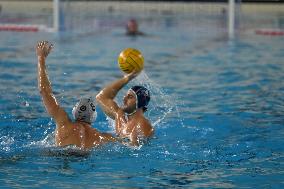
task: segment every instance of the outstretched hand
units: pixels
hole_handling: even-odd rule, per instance
[[[36,49],[36,52],[38,57],[42,57],[46,58],[50,52],[53,47],[53,44],[49,44],[49,42],[47,41],[40,41],[42,42],[38,42]]]
[[[131,73],[125,75],[124,77],[126,77],[129,81],[133,79],[138,76],[141,71],[141,70],[138,71],[134,69]]]

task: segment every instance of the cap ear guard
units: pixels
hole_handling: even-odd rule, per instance
[[[148,107],[143,107],[143,112],[146,112],[148,109]]]
[[[97,115],[95,103],[93,99],[91,98],[83,98],[73,107],[72,112],[73,116],[76,121],[81,121],[86,122],[91,124],[96,119]]]

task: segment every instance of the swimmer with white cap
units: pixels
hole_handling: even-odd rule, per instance
[[[96,97],[98,103],[101,107],[107,116],[115,120],[115,126],[116,134],[121,138],[125,138],[130,140],[130,145],[136,146],[140,145],[141,139],[146,139],[150,138],[153,134],[154,130],[149,120],[144,116],[144,112],[147,111],[147,106],[150,100],[150,93],[148,89],[142,86],[134,86],[130,88],[126,94],[123,99],[123,106],[119,107],[117,103],[114,100],[118,92],[130,81],[138,75],[138,72],[134,71],[132,73],[128,74],[121,78],[106,86]]]
[[[72,111],[74,117],[74,121],[71,120],[68,115],[65,111],[59,104],[56,99],[52,91],[51,85],[48,77],[46,68],[45,61],[53,46],[46,41],[42,41],[37,44],[36,51],[38,59],[38,87],[44,104],[46,109],[50,116],[54,119],[56,123],[55,140],[56,145],[64,147],[64,146],[73,145],[82,149],[89,149],[93,147],[104,143],[117,141],[111,134],[106,133],[102,133],[95,129],[91,127],[92,122],[94,122],[96,118],[97,114],[94,99],[90,98],[84,98],[79,101],[75,106]]]

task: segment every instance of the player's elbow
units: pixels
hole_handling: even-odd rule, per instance
[[[99,101],[101,97],[100,94],[100,93],[96,95],[96,100]]]
[[[96,100],[99,104],[103,104],[104,100],[104,97],[102,92],[100,92],[100,93],[96,95]]]

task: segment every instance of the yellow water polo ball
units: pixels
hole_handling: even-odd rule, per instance
[[[141,71],[144,67],[144,59],[140,51],[136,49],[132,48],[126,48],[119,54],[118,61],[119,68],[124,72],[126,73],[130,73],[134,70]]]

